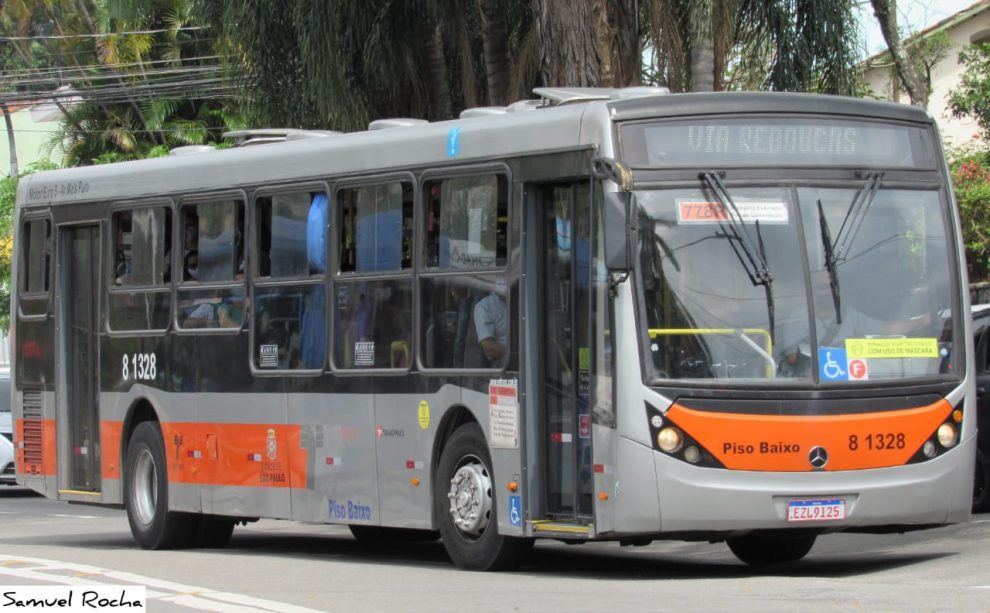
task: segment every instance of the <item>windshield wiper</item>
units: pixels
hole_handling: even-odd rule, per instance
[[[835,263],[843,262],[849,256],[849,250],[852,246],[868,211],[875,198],[876,194],[879,189],[884,173],[877,171],[868,174],[864,185],[854,198],[847,211],[832,247],[835,257]]]
[[[725,213],[725,218],[717,217],[719,225],[727,237],[751,280],[754,285],[764,285],[772,282],[762,243],[758,219],[755,223],[756,230],[759,237],[760,245],[755,244],[747,229],[746,224],[737,207],[725,188],[715,171],[702,172],[701,177],[719,201]],[[737,245],[743,250],[741,254],[736,245]]]
[[[762,285],[765,291],[771,342],[774,338],[775,322],[775,310],[772,289],[773,279],[769,269],[764,242],[758,218],[754,223],[757,239],[754,241],[740,212],[715,171],[704,171],[700,176],[719,201],[725,213],[724,218],[717,216],[719,225],[736,255],[754,286]]]
[[[837,264],[835,256],[834,246],[832,242],[830,230],[825,216],[821,199],[817,199],[817,205],[818,209],[821,238],[824,250],[825,262],[826,267],[829,277],[829,282],[837,324],[841,324],[840,293],[836,266]]]
[[[868,173],[865,183],[848,207],[842,224],[834,241],[832,240],[830,230],[825,216],[821,199],[817,202],[821,235],[824,251],[825,261],[837,324],[841,324],[841,304],[839,280],[837,273],[838,264],[846,260],[865,217],[876,196],[884,173],[878,171]]]

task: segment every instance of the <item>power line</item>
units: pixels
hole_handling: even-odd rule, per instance
[[[150,129],[131,129],[127,131],[133,133],[162,134],[170,134],[180,132],[205,132],[227,131],[230,129],[222,126],[205,126],[198,128],[181,128],[159,129],[154,130]],[[49,130],[18,129],[14,128],[13,133],[26,133],[57,134],[57,131]],[[72,134],[104,134],[106,130],[73,130]],[[7,132],[4,126],[0,122],[0,135]]]
[[[195,31],[208,29],[207,27],[201,26],[186,26],[186,27],[130,31],[102,33],[89,33],[66,35],[39,35],[27,37],[0,37],[0,41],[4,42],[25,41],[30,41],[42,39],[47,40],[64,40],[78,38],[106,38],[121,35],[135,35],[161,33],[181,31]]]
[[[0,71],[1,74],[17,76],[24,74],[41,75],[46,73],[59,74],[67,72],[103,69],[115,70],[139,67],[179,63],[183,64],[208,60],[221,60],[228,56],[214,55],[204,55],[206,56],[186,57],[174,59],[165,59],[103,64],[99,63],[74,66],[57,66],[41,68],[29,68]]]
[[[147,79],[169,76],[184,75],[223,74],[224,68],[218,65],[210,65],[208,66],[195,66],[180,68],[167,68],[138,72],[100,73],[65,75],[39,75],[32,78],[28,77],[9,79],[4,82],[5,88],[21,88],[32,85],[42,85],[47,87],[54,81],[65,83],[83,80],[90,83],[96,83],[109,80],[132,80],[136,78]]]

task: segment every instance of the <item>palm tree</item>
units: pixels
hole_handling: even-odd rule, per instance
[[[216,59],[204,59],[212,54],[212,42],[201,40],[191,27],[188,0],[44,0],[33,3],[14,0],[10,6],[20,3],[31,10],[3,12],[5,29],[16,16],[17,31],[27,36],[45,34],[33,40],[30,55],[22,53],[24,69],[0,85],[0,98],[27,100],[48,98],[64,108],[65,118],[55,141],[71,152],[67,163],[84,164],[107,157],[115,159],[147,155],[151,150],[166,151],[169,146],[218,140],[226,122],[237,119],[232,97],[224,98],[223,84],[207,73],[218,71]],[[80,100],[67,109],[58,94],[51,93],[58,86],[70,86]],[[44,50],[44,63],[37,60],[39,48]]]
[[[852,16],[852,0],[646,0],[647,41],[655,56],[655,80],[675,91],[693,90],[698,91],[720,90],[743,83],[763,89],[783,91],[814,91],[837,94],[852,94],[854,79],[856,33]]]
[[[851,14],[852,0],[465,0],[339,0],[335,2],[272,3],[268,0],[190,0],[228,56],[245,68],[245,84],[250,94],[245,101],[254,123],[309,128],[359,129],[375,117],[409,116],[439,119],[455,115],[463,108],[480,104],[500,105],[525,96],[536,85],[623,86],[643,81],[641,44],[646,41],[656,59],[649,81],[680,91],[691,89],[719,90],[742,85],[779,90],[851,92],[854,42]]]

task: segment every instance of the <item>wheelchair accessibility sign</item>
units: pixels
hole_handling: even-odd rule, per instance
[[[818,352],[819,376],[821,381],[848,381],[849,379],[847,354],[845,349],[829,347],[819,347]]]
[[[522,527],[522,522],[521,497],[516,495],[508,496],[509,504],[509,520],[511,525],[513,526]]]

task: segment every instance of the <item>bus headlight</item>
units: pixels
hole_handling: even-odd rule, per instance
[[[657,435],[657,443],[660,449],[667,453],[675,453],[683,446],[683,437],[680,431],[676,428],[668,426],[661,429]]]
[[[946,448],[952,448],[958,441],[958,432],[955,426],[950,423],[942,423],[937,430],[937,439],[942,446]]]

